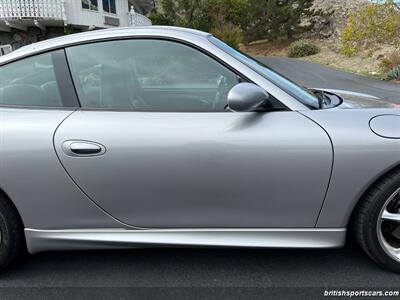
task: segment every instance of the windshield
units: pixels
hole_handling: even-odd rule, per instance
[[[220,40],[210,35],[209,40],[216,46],[227,53],[240,61],[264,77],[289,94],[308,107],[313,109],[317,109],[320,107],[318,98],[315,94],[308,90],[300,86],[283,76],[254,59],[247,55],[229,46]]]

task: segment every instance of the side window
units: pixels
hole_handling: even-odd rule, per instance
[[[72,75],[82,106],[88,108],[98,108],[128,110],[166,111],[224,111],[227,103],[227,96],[230,89],[241,81],[237,75],[215,60],[202,52],[189,46],[176,42],[161,40],[137,39],[96,43],[72,47],[66,49],[68,60],[70,64]]]
[[[99,0],[82,0],[82,8],[95,11],[98,11],[98,3],[97,1]]]
[[[5,105],[28,106],[51,107],[62,107],[63,105],[57,83],[51,54],[47,53],[20,60],[0,67],[0,104]]]
[[[114,14],[116,14],[116,0],[103,0],[103,11]]]

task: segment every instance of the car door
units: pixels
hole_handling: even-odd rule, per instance
[[[255,113],[236,113],[225,110],[229,89],[244,79],[202,51],[176,41],[149,39],[132,39],[88,44],[66,48],[72,75],[82,107],[59,126],[54,139],[55,147],[61,162],[68,173],[85,194],[111,215],[128,225],[144,228],[255,228],[278,227],[314,227],[327,188],[332,164],[332,150],[329,138],[320,127],[299,113],[285,110]]]
[[[32,53],[28,56],[29,51],[25,51],[21,57],[17,56],[0,64],[0,180],[1,192],[7,195],[18,210],[25,228],[43,229],[76,228],[93,228],[94,225],[108,228],[120,225],[95,206],[79,189],[69,178],[54,151],[53,138],[56,129],[62,121],[70,115],[78,108],[79,104],[73,89],[73,82],[64,78],[69,77],[64,50],[55,50],[44,53]]]

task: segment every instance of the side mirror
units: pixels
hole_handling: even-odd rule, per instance
[[[261,107],[261,106],[266,104],[269,98],[269,94],[265,90],[258,86],[252,83],[239,83],[231,89],[228,95],[227,102],[228,100],[228,106],[232,111],[239,112],[246,112],[255,111]]]

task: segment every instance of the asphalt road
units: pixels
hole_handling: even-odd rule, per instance
[[[310,63],[298,60],[278,57],[263,57],[258,59],[265,64],[283,75],[304,86],[314,88],[326,88],[346,90],[368,94],[378,97],[391,102],[400,103],[400,84],[383,81],[372,78],[344,72],[317,64]]]
[[[173,298],[178,299],[177,295],[186,295],[185,299],[267,299],[276,293],[277,297],[289,299],[288,294],[284,297],[282,293],[292,293],[292,298],[309,298],[311,294],[322,297],[323,290],[328,287],[353,288],[360,287],[367,288],[400,287],[400,276],[378,268],[361,250],[352,244],[343,249],[329,250],[276,250],[242,249],[140,249],[125,251],[104,251],[44,253],[28,257],[0,274],[0,299],[18,299],[18,296],[31,299],[47,297],[61,299],[82,298],[82,294],[88,293],[98,299],[124,299],[123,295],[140,294],[143,299],[165,299],[174,294]],[[400,101],[400,85],[386,83],[298,61],[275,58],[262,58],[266,63],[285,75],[306,86],[348,89]],[[211,297],[219,293],[218,297]]]
[[[302,299],[302,297],[288,297],[288,292],[298,293],[298,288],[307,295],[321,296],[325,288],[369,288],[400,287],[400,276],[378,268],[369,258],[355,246],[348,246],[344,249],[326,250],[277,250],[243,249],[142,249],[118,251],[65,252],[44,253],[29,257],[8,269],[0,275],[0,295],[8,295],[7,299],[13,299],[10,295],[26,295],[23,293],[53,293],[51,298],[72,298],[71,293],[81,293],[89,287],[90,292],[99,294],[96,299],[108,292],[115,296],[129,286],[132,292],[138,292],[138,288],[147,288],[144,292],[152,293],[157,292],[159,297],[165,295],[168,290],[186,291],[191,297],[186,299],[214,299],[210,297],[201,298],[193,296],[209,293],[213,294],[227,288],[231,299],[260,299],[254,296],[264,293],[262,299],[272,291],[282,293],[279,298],[288,298]],[[252,297],[237,297],[237,290],[254,293]],[[272,288],[266,290],[261,288]]]

